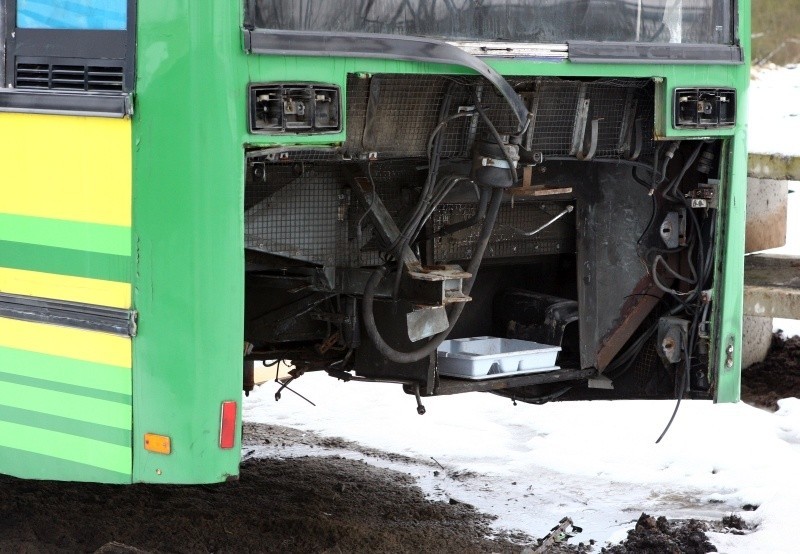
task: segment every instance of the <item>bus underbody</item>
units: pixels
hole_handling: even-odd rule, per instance
[[[245,389],[252,386],[252,364],[267,360],[291,360],[293,376],[320,369],[340,379],[401,382],[408,393],[424,396],[486,390],[531,403],[558,399],[711,397],[713,377],[709,367],[709,324],[718,191],[724,149],[722,140],[654,141],[654,81],[646,79],[507,78],[530,114],[521,126],[507,100],[485,78],[447,75],[350,74],[341,115],[325,107],[326,121],[346,120],[346,142],[335,147],[284,146],[246,149],[245,224],[246,270],[245,301]],[[308,84],[289,84],[257,91],[250,116],[262,123],[307,124],[291,89],[309,89]],[[530,351],[546,347],[561,348],[555,359]],[[509,366],[504,360],[520,348],[529,353]],[[315,89],[320,103],[330,99]]]

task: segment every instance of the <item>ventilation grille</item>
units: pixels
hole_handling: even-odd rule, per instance
[[[575,218],[571,215],[560,219],[533,237],[527,237],[522,234],[544,225],[564,209],[565,204],[556,202],[518,202],[514,205],[506,204],[501,207],[485,256],[490,259],[569,253],[574,253],[576,245],[575,226]],[[433,244],[433,257],[435,263],[450,263],[454,261],[471,259],[482,227],[480,224],[447,236],[435,238]],[[444,204],[437,209],[432,218],[433,228],[437,231],[443,227],[468,219],[476,210],[475,204]]]
[[[262,162],[251,165],[245,191],[245,248],[326,266],[359,267],[380,264],[382,247],[366,214],[368,207],[351,195],[343,169],[344,163],[308,162],[289,163]],[[563,217],[533,237],[527,237],[522,234],[543,225],[564,209],[564,202],[520,201],[502,206],[486,255],[486,259],[503,259],[575,252],[575,215]],[[426,176],[426,170],[404,160],[387,160],[373,163],[369,171],[376,190],[390,216],[401,228],[409,215],[408,208],[417,202],[419,190]],[[433,240],[431,245],[434,263],[447,263],[471,258],[481,224]],[[448,203],[440,206],[433,214],[431,231],[468,219],[476,210],[475,203]]]
[[[429,138],[435,127],[446,117],[453,117],[442,131],[441,157],[469,157],[474,140],[488,134],[488,127],[472,109],[478,97],[486,113],[501,134],[515,133],[517,122],[505,99],[492,87],[479,78],[430,75],[375,74],[368,78],[358,75],[349,75],[347,89],[347,138],[344,148],[353,155],[374,152],[379,157],[426,157]],[[585,149],[590,137],[591,122],[597,119],[596,156],[607,158],[628,157],[631,150],[638,150],[642,160],[653,153],[654,89],[651,81],[646,79],[608,79],[580,80],[510,77],[509,81],[525,102],[531,113],[529,128],[524,138],[526,147],[549,156],[575,155],[577,149]],[[578,113],[581,105],[588,106],[582,120]],[[473,116],[457,117],[459,112],[471,112]]]
[[[124,71],[122,66],[108,66],[80,64],[17,62],[16,66],[15,87],[23,89],[62,90],[79,91],[112,92],[123,92]]]

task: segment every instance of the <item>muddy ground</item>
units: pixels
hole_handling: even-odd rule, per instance
[[[0,476],[0,552],[267,552],[523,552],[531,554],[537,550],[538,540],[520,533],[493,534],[490,516],[477,512],[472,506],[453,500],[446,502],[428,500],[409,474],[375,467],[363,461],[327,456],[245,458],[239,482],[208,486],[117,486],[27,481]],[[674,553],[714,551],[706,538],[707,523],[671,521],[643,514],[625,541],[616,545],[582,545],[574,538],[566,544],[550,546],[545,552]],[[773,410],[779,397],[800,396],[800,337],[785,341],[777,335],[768,360],[743,372],[743,400]],[[322,449],[346,449],[390,461],[422,463],[399,455],[366,449],[360,445],[279,426],[246,425],[244,457],[266,444],[287,443]],[[736,522],[716,522],[711,528],[736,532]]]
[[[774,411],[778,409],[777,400],[790,397],[800,397],[800,336],[796,336],[787,340],[778,332],[773,337],[771,348],[765,361],[751,366],[742,372],[742,400],[752,405],[765,408]]]
[[[375,467],[366,461],[324,456],[252,458],[244,460],[239,481],[217,485],[184,487],[145,485],[122,486],[26,481],[0,475],[0,552],[99,552],[109,554],[152,552],[283,552],[346,553],[352,552],[525,553],[650,552],[655,553],[708,552],[704,523],[658,521],[658,526],[642,527],[642,518],[625,542],[612,546],[580,543],[577,538],[564,542],[552,542],[545,550],[537,550],[541,540],[519,533],[496,534],[491,527],[492,518],[453,498],[447,502],[427,500],[409,474]],[[424,465],[428,462],[366,448],[354,443],[279,426],[247,424],[245,431],[245,458],[268,443],[277,453],[300,444],[313,449],[357,452],[366,458]],[[457,473],[449,473],[447,478],[465,478]]]
[[[521,535],[513,542],[507,537],[485,538],[491,534],[489,517],[460,502],[429,502],[407,474],[372,467],[364,462],[332,457],[248,459],[243,463],[240,481],[210,486],[119,486],[23,481],[0,476],[0,552],[94,552],[111,541],[146,551],[179,552],[519,552],[530,539]],[[294,441],[299,432],[289,428],[248,425],[246,442],[258,444],[264,441]],[[303,442],[323,447],[331,440],[304,433]],[[121,546],[108,545],[103,552],[125,552]]]

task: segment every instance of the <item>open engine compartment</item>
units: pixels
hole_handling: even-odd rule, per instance
[[[245,311],[245,372],[258,360],[292,360],[295,374],[322,369],[339,378],[401,382],[408,392],[423,396],[485,389],[530,402],[575,398],[667,398],[711,394],[709,355],[710,298],[722,141],[654,141],[654,83],[647,79],[508,78],[530,114],[522,125],[506,100],[484,78],[446,75],[350,74],[344,94],[346,141],[337,147],[282,146],[247,150],[245,193],[246,300]],[[473,381],[441,375],[437,341],[486,336],[526,340],[562,348],[554,368],[532,373],[508,372]],[[278,104],[297,121],[307,109]]]

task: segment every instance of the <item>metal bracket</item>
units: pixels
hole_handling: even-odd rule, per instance
[[[590,161],[594,156],[597,150],[599,135],[599,119],[594,119],[591,123],[588,151],[580,150],[576,153],[576,157],[580,160],[585,161]]]
[[[669,212],[665,217],[659,228],[660,235],[667,249],[675,249],[685,243],[686,231],[686,217],[685,210]]]
[[[657,340],[657,349],[659,356],[665,363],[672,364],[678,363],[683,359],[685,346],[688,340],[689,322],[684,319],[672,317],[663,317],[659,321]]]

